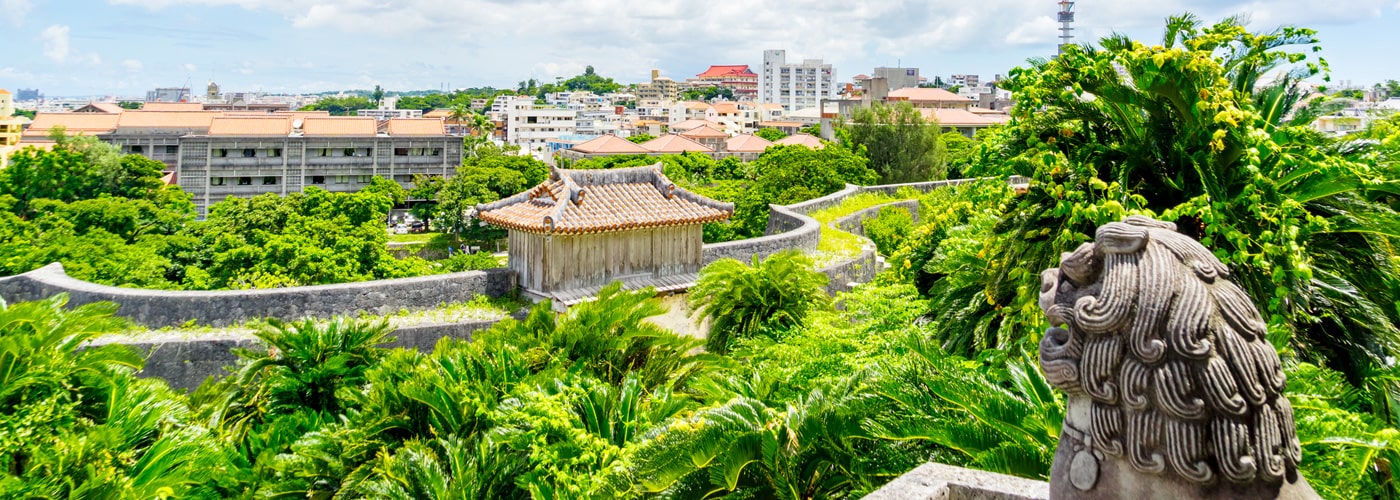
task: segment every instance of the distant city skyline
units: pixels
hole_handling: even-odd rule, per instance
[[[785,49],[789,59],[820,58],[834,66],[839,82],[881,66],[917,67],[928,79],[957,73],[978,74],[985,80],[1025,63],[1026,58],[1054,55],[1057,32],[1055,0],[893,1],[866,4],[823,0],[728,2],[601,0],[583,2],[398,0],[391,2],[304,0],[114,0],[106,1],[0,0],[0,41],[8,49],[0,65],[0,89],[39,88],[46,96],[142,96],[152,88],[190,85],[198,96],[211,78],[225,90],[303,93],[382,87],[396,91],[489,86],[508,89],[529,78],[547,82],[581,73],[586,65],[624,84],[647,81],[653,68],[678,81],[695,76],[713,64],[747,64],[758,70],[765,49]],[[1116,30],[1150,44],[1160,39],[1164,17],[1190,10],[1209,23],[1231,14],[1245,14],[1256,32],[1290,23],[1318,30],[1335,86],[1345,81],[1364,86],[1399,77],[1400,0],[1339,0],[1330,2],[1169,0],[1150,2],[1077,1],[1076,42],[1093,41]]]

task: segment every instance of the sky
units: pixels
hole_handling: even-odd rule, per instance
[[[37,88],[49,96],[141,96],[151,88],[190,85],[198,95],[211,78],[226,91],[297,93],[370,88],[377,84],[391,91],[492,86],[509,89],[527,78],[548,81],[581,73],[586,65],[622,83],[646,82],[653,68],[676,80],[688,79],[713,64],[761,64],[764,49],[785,49],[790,59],[819,58],[833,64],[840,82],[879,66],[917,67],[925,77],[972,73],[989,79],[1033,58],[1053,55],[1057,43],[1056,0],[406,0],[0,0],[0,89]],[[1089,41],[1117,31],[1144,41],[1159,41],[1164,18],[1187,10],[1208,21],[1243,13],[1257,32],[1288,23],[1318,30],[1335,85],[1348,82],[1365,86],[1400,76],[1400,0],[1131,0],[1084,0],[1076,3],[1076,41]]]

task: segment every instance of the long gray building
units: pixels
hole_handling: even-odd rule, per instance
[[[366,117],[335,117],[313,113],[249,113],[193,111],[126,111],[111,116],[88,113],[40,114],[25,134],[25,143],[42,143],[53,126],[65,126],[70,134],[90,134],[121,147],[124,153],[139,154],[166,164],[175,184],[192,194],[201,219],[211,205],[231,196],[250,197],[265,193],[290,194],[311,185],[334,192],[354,192],[368,185],[376,175],[410,188],[415,175],[451,177],[462,160],[462,139],[446,134],[442,119],[392,119],[382,122]]]

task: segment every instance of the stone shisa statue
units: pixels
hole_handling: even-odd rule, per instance
[[[1174,224],[1133,216],[1098,228],[1095,241],[1062,256],[1061,266],[1043,272],[1040,305],[1052,325],[1040,343],[1040,363],[1050,383],[1067,394],[1068,409],[1051,471],[1051,498],[1314,498],[1318,496],[1299,473],[1300,449],[1279,357],[1266,338],[1266,325],[1248,296],[1229,280],[1229,269],[1197,242],[1176,232]]]

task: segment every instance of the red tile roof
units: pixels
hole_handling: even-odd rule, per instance
[[[958,126],[967,127],[982,127],[1005,123],[1009,121],[1009,114],[976,113],[960,109],[918,109],[926,120],[937,121],[941,126],[952,127]]]
[[[218,117],[214,118],[208,132],[210,136],[271,137],[284,137],[290,134],[292,129],[292,118],[287,116],[241,117]]]
[[[709,69],[697,75],[698,78],[735,76],[748,77],[757,77],[756,73],[752,72],[747,65],[712,65]]]
[[[773,145],[773,143],[761,137],[745,134],[736,136],[727,140],[726,145],[727,150],[733,152],[764,152],[768,147]]]
[[[706,126],[718,127],[721,125],[710,120],[688,119],[668,126],[669,130],[673,132],[682,132],[691,130],[699,127]]]
[[[667,134],[640,145],[651,152],[666,153],[701,152],[713,152],[713,149],[688,138],[674,134]]]
[[[660,163],[648,166],[605,170],[574,170],[552,169],[550,178],[532,189],[492,203],[477,206],[478,216],[482,221],[510,229],[541,234],[576,234],[609,232],[658,227],[697,224],[726,219],[733,214],[734,206],[703,197],[678,187],[663,175]]]
[[[446,136],[444,120],[439,118],[390,118],[387,124],[387,130],[390,136]]]
[[[729,138],[728,134],[711,125],[706,124],[699,127],[696,127],[680,133],[679,135],[692,139],[701,138]]]
[[[117,126],[120,114],[90,113],[38,113],[33,121],[23,133],[23,137],[33,137],[42,138],[47,137],[52,128],[58,126],[64,126],[68,135],[87,134],[103,134],[113,132]]]
[[[937,101],[965,103],[970,102],[970,99],[948,91],[943,89],[933,88],[907,87],[893,91],[888,94],[888,100],[907,100],[913,102],[933,102]]]
[[[651,152],[637,144],[613,135],[604,135],[599,137],[576,145],[570,148],[575,151],[592,154],[645,154]]]
[[[320,136],[377,136],[377,124],[375,119],[371,117],[305,117],[303,121],[302,129],[303,135],[307,137]]]

